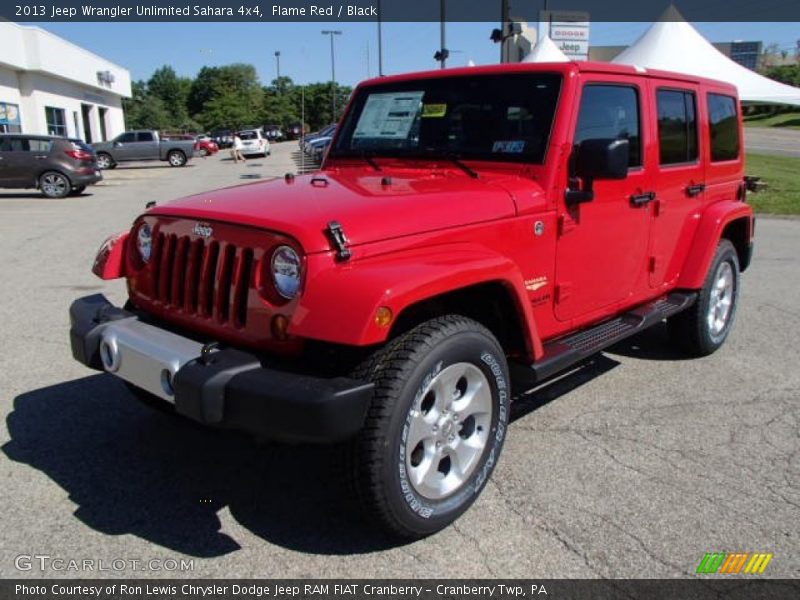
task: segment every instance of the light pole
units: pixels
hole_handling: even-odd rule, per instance
[[[378,14],[377,21],[378,54],[378,73],[379,77],[383,77],[383,65],[382,42],[382,32],[381,9],[381,0],[378,0],[377,5],[377,10]],[[800,39],[797,44],[800,48]]]
[[[275,51],[274,53],[276,60],[277,79],[278,78],[279,80],[281,76],[280,69],[280,55],[281,55],[280,51]]]
[[[336,122],[336,90],[335,65],[334,36],[343,34],[340,30],[322,30],[321,34],[330,36],[331,54],[332,85],[332,121]]]

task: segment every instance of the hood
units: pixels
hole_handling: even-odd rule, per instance
[[[515,216],[516,212],[514,200],[503,180],[509,176],[481,175],[481,179],[473,179],[461,171],[420,169],[389,173],[360,169],[338,169],[298,177],[288,181],[282,179],[221,189],[188,197],[151,209],[148,214],[161,214],[190,219],[236,223],[280,232],[295,238],[308,253],[330,250],[330,242],[325,232],[330,221],[339,221],[351,246]],[[392,177],[389,185],[382,184],[383,177]],[[529,179],[528,184],[538,187]]]

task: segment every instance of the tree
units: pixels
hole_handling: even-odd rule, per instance
[[[147,90],[150,95],[160,99],[170,116],[172,127],[178,128],[183,126],[188,120],[187,102],[189,89],[191,88],[191,80],[186,78],[179,78],[171,67],[166,65],[155,71],[147,83]]]
[[[131,129],[170,129],[172,121],[170,114],[161,99],[148,93],[147,84],[143,81],[135,81],[132,85],[132,98],[123,100],[123,106],[127,127]]]
[[[254,66],[246,64],[235,64],[219,67],[203,67],[191,87],[187,102],[191,113],[205,128],[232,127],[239,127],[251,125],[257,125],[263,111],[263,93]]]

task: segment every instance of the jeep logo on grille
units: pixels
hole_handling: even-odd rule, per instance
[[[204,238],[210,237],[213,233],[213,228],[209,224],[201,223],[196,223],[193,229],[193,233]]]

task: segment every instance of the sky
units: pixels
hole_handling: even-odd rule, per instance
[[[281,75],[290,77],[299,84],[331,80],[331,57],[329,36],[320,34],[323,29],[338,29],[343,33],[335,38],[335,69],[337,82],[348,85],[378,74],[377,27],[375,23],[163,23],[69,23],[63,22],[38,25],[128,69],[133,79],[148,79],[154,70],[166,64],[172,66],[179,75],[194,77],[201,67],[243,62],[255,65],[262,83],[267,83],[276,77],[275,51],[280,51]],[[383,23],[383,74],[390,74],[438,68],[432,56],[439,47],[440,23]],[[793,53],[800,35],[800,23],[761,23],[727,22],[692,24],[711,42],[728,42],[736,40],[761,41],[766,45],[774,43]],[[498,63],[500,48],[488,39],[496,23],[448,23],[446,27],[446,46],[451,52],[448,66],[464,66],[471,60],[479,65]],[[646,23],[608,23],[592,22],[589,41],[593,45],[630,45],[650,26]]]

